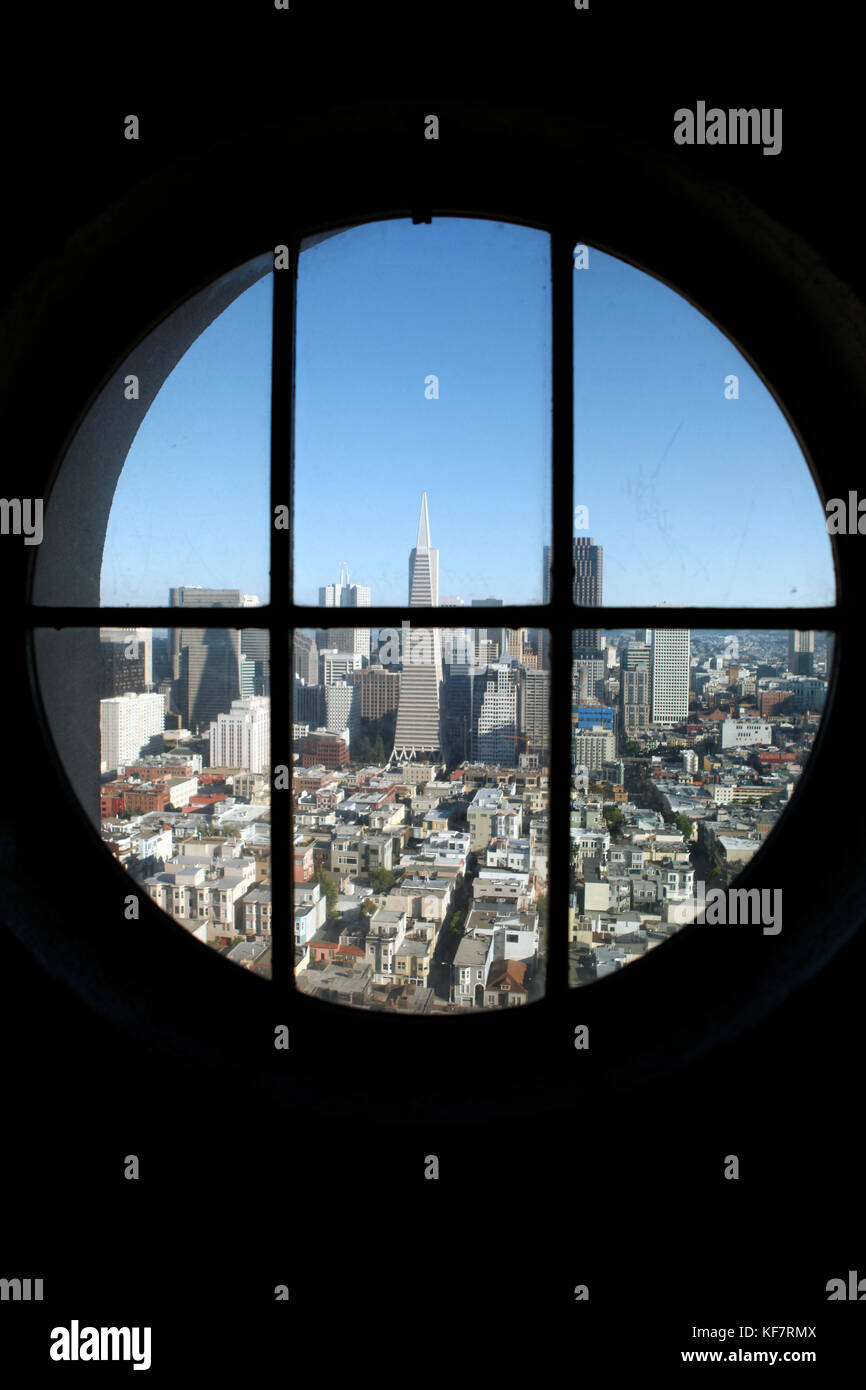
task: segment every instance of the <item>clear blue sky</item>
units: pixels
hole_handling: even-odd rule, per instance
[[[549,259],[547,234],[532,229],[466,219],[440,219],[427,226],[398,221],[351,229],[303,250],[299,275],[295,522],[296,599],[313,603],[347,560],[352,581],[371,586],[373,603],[406,602],[408,550],[415,542],[421,491],[428,491],[432,543],[440,551],[440,595],[531,602],[541,598],[541,548],[549,539],[550,373]],[[821,505],[797,443],[771,395],[730,342],[686,301],[644,273],[591,248],[589,269],[575,270],[576,502],[589,506],[589,534],[604,547],[604,602],[808,604],[834,601],[832,565]],[[102,574],[102,603],[166,603],[173,584],[237,587],[268,600],[270,328],[272,275],[243,294],[191,347],[163,387],[138,432],[118,486],[109,524]],[[724,399],[724,378],[739,376],[739,400]],[[425,398],[425,377],[438,376],[439,399]]]
[[[105,605],[168,605],[168,588],[181,585],[239,588],[267,602],[269,591],[270,358],[273,277],[271,273],[246,291],[193,343],[163,385],[139,428],[118,483],[109,519],[101,577],[101,602]]]

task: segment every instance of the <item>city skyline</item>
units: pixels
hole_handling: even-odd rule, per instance
[[[388,538],[407,529],[422,486],[436,510],[440,546],[450,559],[441,576],[443,591],[470,601],[495,593],[508,602],[534,602],[543,597],[537,557],[550,538],[548,254],[546,235],[533,229],[461,219],[438,219],[428,228],[398,220],[345,231],[302,252],[300,267],[295,488],[295,601],[314,605],[324,570],[336,574],[342,561],[381,604],[402,603],[402,580]],[[682,297],[628,264],[592,248],[589,268],[575,271],[575,503],[589,511],[583,531],[605,535],[608,603],[800,604],[833,602],[835,588],[823,509],[794,435],[767,388],[730,341]],[[102,603],[160,604],[177,573],[177,557],[189,554],[201,579],[214,588],[236,583],[267,601],[269,528],[269,359],[272,274],[250,288],[196,340],[164,385],[138,431],[115,493],[103,558]],[[156,491],[172,500],[155,529],[150,519]],[[725,398],[724,381],[737,375],[738,397]],[[424,395],[428,376],[438,377],[438,397]],[[336,494],[342,506],[322,506]]]

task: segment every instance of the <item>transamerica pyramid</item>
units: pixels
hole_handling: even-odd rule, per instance
[[[413,629],[404,630],[394,751],[391,759],[401,763],[421,757],[433,761],[441,761],[440,726],[440,697],[442,681],[441,634],[439,629]],[[409,607],[439,607],[438,578],[438,551],[431,547],[426,491],[422,496],[416,546],[409,552]]]

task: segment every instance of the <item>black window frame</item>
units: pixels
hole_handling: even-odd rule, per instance
[[[297,269],[297,248],[302,237],[317,230],[378,220],[383,216],[404,216],[411,212],[415,221],[428,219],[435,205],[437,216],[473,216],[518,222],[524,225],[545,227],[552,236],[553,366],[553,454],[552,480],[554,489],[553,526],[553,590],[550,610],[542,604],[524,608],[475,609],[473,615],[480,624],[549,627],[551,634],[552,695],[551,736],[553,747],[549,809],[551,824],[550,930],[548,938],[548,979],[545,999],[516,1011],[516,1019],[508,1019],[513,1010],[477,1018],[438,1020],[403,1017],[398,1024],[377,1014],[325,1004],[294,992],[290,1000],[285,997],[279,977],[269,987],[256,980],[256,1007],[278,1019],[288,1012],[297,1016],[297,1028],[314,1033],[319,1043],[325,1043],[325,1030],[331,1034],[330,1046],[323,1046],[315,1059],[325,1065],[318,1067],[323,1105],[339,1104],[340,1087],[328,1089],[327,1066],[345,1054],[346,1046],[363,1047],[366,1042],[386,1056],[388,1048],[408,1046],[414,1052],[417,1039],[410,1040],[411,1033],[426,1030],[425,1048],[433,1039],[430,1029],[435,1030],[435,1044],[445,1043],[444,1032],[453,1033],[446,1050],[454,1057],[458,1052],[451,1044],[459,1037],[459,1051],[470,1058],[478,1056],[482,1070],[492,1065],[505,1042],[504,1029],[510,1030],[512,1048],[521,1044],[512,1024],[531,1030],[543,1045],[532,1049],[537,1058],[547,1044],[568,1051],[571,1022],[589,1012],[598,1017],[598,1012],[589,1002],[589,995],[615,1004],[604,981],[569,993],[567,983],[567,940],[568,860],[567,851],[570,768],[570,749],[557,767],[557,742],[567,742],[570,732],[570,689],[571,633],[583,614],[590,613],[593,625],[605,629],[616,626],[660,626],[660,610],[652,606],[604,607],[580,610],[571,601],[571,547],[573,504],[573,401],[571,288],[573,279],[572,252],[576,240],[591,246],[598,245],[654,274],[680,293],[686,292],[659,272],[644,264],[624,246],[605,241],[604,235],[593,237],[591,227],[579,227],[580,217],[574,210],[545,220],[516,215],[512,208],[503,211],[501,187],[494,197],[472,197],[472,201],[430,197],[419,212],[417,200],[413,206],[382,211],[383,203],[373,212],[363,202],[353,208],[351,194],[336,199],[344,205],[341,216],[309,219],[302,227],[296,223],[289,237],[276,235],[274,244],[288,243],[291,249],[289,272],[274,271],[275,334],[272,391],[275,399],[280,395],[293,362],[294,344],[286,340],[285,296],[294,286]],[[837,566],[837,604],[834,608],[776,609],[699,608],[671,610],[668,626],[696,628],[712,626],[802,628],[831,631],[835,634],[834,677],[818,741],[786,814],[788,821],[812,778],[813,766],[820,758],[821,750],[838,692],[838,671],[847,633],[853,639],[851,609],[846,606],[838,541],[832,545]],[[55,606],[25,609],[20,618],[26,634],[34,627],[112,626],[131,622],[141,626],[168,626],[166,609],[84,609]],[[293,628],[320,625],[321,609],[293,607],[287,591],[291,573],[291,533],[272,530],[272,557],[277,564],[283,564],[287,589],[281,590],[273,579],[269,607],[257,610],[255,625],[285,632]],[[291,667],[287,650],[284,664],[277,659],[278,647],[271,641],[272,675],[283,669],[283,690],[278,677],[272,684],[273,765],[285,762],[291,769],[291,718],[290,697]],[[282,795],[272,791],[272,820],[275,846],[279,835],[286,831],[287,854],[282,868],[283,886],[291,874],[290,825],[291,790]],[[250,626],[250,610],[218,610],[196,613],[201,625],[228,626]],[[313,1070],[294,1065],[297,1054],[296,1049],[286,1073],[311,1103],[317,1103]],[[292,423],[290,410],[278,421],[272,437],[272,458],[291,444]],[[284,914],[282,959],[278,969],[284,977],[293,955],[292,911]],[[397,608],[365,610],[365,619],[373,626],[396,622],[409,610]],[[687,939],[698,940],[688,927],[666,946],[664,954],[673,966],[675,956],[681,960]],[[532,1108],[534,1099],[542,1106],[551,1102],[550,1088],[541,1087],[535,1097],[525,1092],[519,1098],[524,1107]],[[627,974],[637,979],[643,972],[649,985],[648,967],[658,973],[656,962],[636,962]],[[740,880],[747,887],[765,857],[763,849]],[[476,1113],[479,1097],[464,1089],[463,1113]],[[215,959],[213,963],[222,973],[221,982],[227,984],[226,970],[241,978],[244,973]],[[284,490],[275,484],[272,470],[272,502],[275,506],[285,502]],[[164,915],[154,908],[152,913],[142,910],[142,924],[147,917],[153,926]],[[279,998],[264,1006],[260,991],[270,987]],[[612,1076],[601,1065],[596,1078],[603,1085],[611,1084]],[[574,1090],[567,1081],[558,1088],[560,1103]],[[213,969],[205,970],[203,960],[201,987],[206,988],[205,978],[218,979]],[[623,1004],[627,1003],[624,991],[625,980],[621,975],[616,984]],[[588,1086],[590,1069],[581,1064],[581,1085]],[[544,131],[536,127],[531,138],[544,144]],[[277,897],[277,854],[273,854],[275,901]],[[493,1104],[505,1104],[503,1097],[511,1088],[506,1084]],[[351,1105],[351,1088],[342,1090],[342,1103]],[[558,936],[552,927],[558,913],[563,926]],[[275,933],[274,966],[276,972],[280,953]],[[434,609],[424,616],[425,626],[433,626]],[[454,1114],[459,1107],[456,1097],[445,1105]],[[553,867],[558,859],[565,869],[557,876]],[[247,984],[238,979],[238,994],[242,987],[250,998]],[[28,648],[28,661],[33,675],[32,649]],[[818,485],[822,499],[832,493]],[[288,756],[280,758],[280,738]],[[54,772],[64,779],[55,757]],[[191,947],[201,957],[205,955],[197,944]],[[290,394],[280,396],[283,404],[292,399]],[[294,515],[293,501],[289,499],[290,519]],[[634,988],[629,990],[628,1003],[634,1000]],[[610,1014],[621,1015],[621,1007],[615,1007]],[[46,724],[43,709],[41,721],[44,733]],[[441,616],[437,625],[448,625]],[[38,944],[31,930],[31,944]],[[528,212],[534,199],[527,199]],[[520,1078],[524,1087],[529,1077]],[[433,1100],[433,1086],[427,1098]],[[511,1104],[519,1099],[511,1094]],[[126,887],[130,880],[123,874]],[[396,1084],[395,1092],[405,1083]]]

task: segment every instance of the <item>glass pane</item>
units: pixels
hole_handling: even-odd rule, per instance
[[[35,634],[37,667],[51,733],[70,782],[110,853],[125,867],[141,896],[146,895],[193,936],[244,967],[270,978],[271,948],[270,719],[268,634],[257,630],[37,629]]]
[[[543,995],[546,951],[549,822],[550,680],[546,631],[518,629],[424,629],[406,624],[400,629],[347,629],[342,651],[333,645],[334,629],[298,630],[293,635],[293,805],[295,966],[297,987],[326,1001],[367,1008],[436,1015],[502,1008],[532,1002]]]
[[[310,605],[349,576],[379,605],[406,603],[406,557],[418,534],[420,499],[426,492],[429,535],[440,556],[437,603],[467,603],[492,596],[506,602],[540,602],[539,556],[550,534],[550,283],[548,234],[522,226],[456,218],[437,218],[428,226],[397,220],[350,228],[303,244],[299,262],[295,445],[295,600]]]
[[[101,604],[166,604],[171,586],[194,583],[216,589],[238,588],[253,601],[267,603],[269,591],[270,413],[273,275],[268,275],[236,299],[197,339],[168,377],[143,421],[127,457],[112,504],[102,565]]]
[[[265,603],[268,597],[270,517],[269,474],[273,251],[237,268],[187,301],[133,349],[100,391],[67,450],[46,507],[43,540],[37,559],[34,593],[36,603],[91,606],[168,605],[170,587],[186,584],[239,589]]]
[[[781,929],[781,890],[728,891],[781,818],[812,747],[824,708],[832,659],[832,635],[823,632],[641,630],[603,633],[597,669],[587,657],[574,658],[572,725],[571,872],[569,916],[569,973],[572,986],[588,983],[637,960],[692,920],[749,925],[770,935]]]
[[[803,453],[772,394],[727,337],[685,299],[649,275],[594,248],[577,247],[574,268],[575,537],[604,548],[604,602],[608,604],[784,606],[825,605],[835,602],[835,583],[825,514]]]

